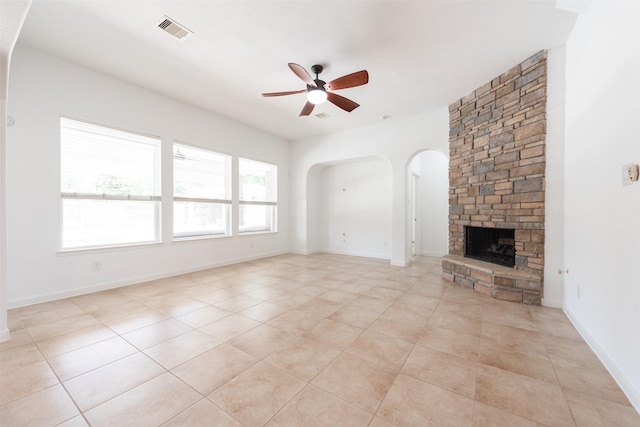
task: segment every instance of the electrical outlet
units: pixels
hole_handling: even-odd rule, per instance
[[[92,263],[92,270],[95,271],[100,271],[101,269],[101,262],[99,261],[97,261]]]
[[[634,164],[627,164],[622,167],[622,185],[625,186],[631,185],[634,182],[638,181],[639,177],[639,169],[638,165]]]
[[[580,284],[577,284],[577,299],[580,299]]]

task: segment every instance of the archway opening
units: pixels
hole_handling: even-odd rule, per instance
[[[436,150],[425,150],[415,154],[407,164],[407,215],[406,220],[407,240],[407,252],[413,256],[444,256],[448,251],[448,157],[441,152]]]
[[[392,219],[393,194],[392,190],[393,178],[392,169],[388,160],[379,156],[364,157],[317,164],[310,168],[307,177],[307,253],[322,252],[386,259],[391,259]]]

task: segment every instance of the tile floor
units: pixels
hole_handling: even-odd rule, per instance
[[[640,426],[640,416],[560,310],[496,301],[440,279],[440,259],[421,257],[408,268],[390,267],[387,261],[323,254],[310,256],[286,255],[10,310],[8,318],[13,339],[0,344],[0,425],[5,426],[357,426]]]

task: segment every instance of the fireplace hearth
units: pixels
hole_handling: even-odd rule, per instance
[[[466,226],[465,229],[465,257],[475,259],[509,267],[515,267],[515,252],[514,229],[504,229],[477,227]]]

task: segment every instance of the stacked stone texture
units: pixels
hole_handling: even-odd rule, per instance
[[[449,254],[464,255],[464,226],[515,229],[516,269],[533,274],[540,278],[536,287],[528,283],[525,290],[518,288],[516,284],[492,289],[493,293],[507,294],[503,299],[539,304],[542,293],[542,278],[544,263],[545,141],[546,125],[546,51],[541,51],[449,106],[450,119],[449,216]],[[466,277],[466,281],[473,281],[473,277]]]

